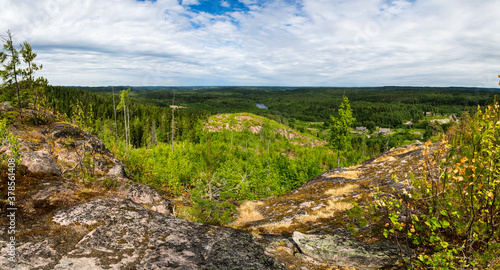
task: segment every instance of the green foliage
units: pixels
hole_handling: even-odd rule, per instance
[[[94,128],[94,120],[92,104],[91,103],[86,106],[84,106],[82,102],[78,100],[77,99],[75,107],[74,105],[75,110],[72,116],[73,124],[77,125],[80,128],[88,132],[92,132]]]
[[[458,125],[453,126],[439,144],[434,145],[429,142],[425,144],[424,153],[425,176],[418,178],[410,177],[415,190],[411,193],[391,195],[380,193],[376,196],[376,201],[366,207],[366,217],[373,223],[379,224],[378,228],[385,237],[412,247],[416,255],[410,258],[404,258],[409,267],[427,267],[443,269],[454,269],[476,267],[483,269],[498,267],[500,263],[497,258],[500,253],[499,247],[500,239],[500,165],[500,108],[497,102],[483,109],[479,108],[472,117],[465,115]]]
[[[340,161],[340,155],[343,154],[352,149],[352,143],[351,145],[352,136],[350,132],[350,128],[355,120],[352,115],[352,110],[350,106],[348,98],[344,96],[343,101],[338,110],[337,117],[333,116],[330,117],[332,122],[330,142],[333,148],[339,152],[338,157],[338,164]]]
[[[211,200],[208,198],[202,198],[197,192],[191,192],[191,199],[193,203],[193,207],[191,209],[191,215],[195,217],[197,222],[201,222],[207,224],[216,225],[220,225],[228,223],[234,220],[234,216],[236,212],[236,206],[228,202],[220,202],[216,200]]]
[[[124,109],[128,106],[129,102],[129,96],[130,88],[126,90],[122,90],[120,93],[120,101],[116,108],[117,111]]]
[[[4,52],[0,52],[0,63],[2,63],[3,65],[3,70],[0,70],[0,74],[7,88],[15,88],[16,92],[19,114],[21,116],[21,104],[19,87],[18,78],[22,73],[18,66],[20,65],[19,53],[16,49],[13,42],[11,32],[7,29],[7,38],[3,38],[4,43],[3,48]],[[3,64],[5,61],[8,60],[6,64]]]
[[[119,187],[120,185],[119,181],[115,178],[109,177],[105,177],[102,181],[101,186],[108,190],[110,190]]]
[[[9,145],[9,148],[11,152],[10,155],[2,155],[2,158],[0,159],[0,163],[6,162],[9,159],[15,159],[17,165],[19,165],[21,161],[22,156],[20,152],[20,143],[18,139],[15,135],[8,131],[7,126],[7,120],[5,119],[0,119],[0,146],[7,145]]]

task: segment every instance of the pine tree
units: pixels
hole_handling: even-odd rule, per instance
[[[34,75],[35,71],[42,69],[42,65],[38,65],[33,62],[37,55],[36,53],[33,53],[31,45],[25,41],[21,46],[21,50],[20,50],[23,60],[27,65],[26,69],[21,70],[21,72],[23,79],[34,98],[35,121],[35,125],[38,126],[38,110],[37,106],[38,104],[38,100],[41,99],[41,95],[40,91],[38,91],[42,89],[35,84],[45,81],[42,79],[35,80]]]
[[[156,126],[155,119],[152,120],[151,135],[151,145],[157,146],[158,142],[157,144]]]
[[[2,39],[4,42],[3,49],[5,52],[0,52],[0,61],[3,65],[4,69],[0,71],[1,76],[5,83],[9,86],[14,86],[16,92],[18,107],[19,116],[22,121],[21,108],[21,104],[18,77],[22,74],[18,67],[20,65],[19,54],[15,48],[13,44],[12,36],[11,32],[7,29],[7,37]],[[6,65],[2,63],[9,59]]]
[[[352,142],[351,144],[352,137],[349,129],[351,127],[355,120],[352,115],[352,110],[348,98],[344,95],[343,101],[339,108],[337,117],[331,116],[330,117],[333,123],[331,133],[330,142],[332,146],[337,152],[338,159],[337,162],[337,167],[341,166],[340,165],[340,156],[344,154],[348,151],[352,149]]]

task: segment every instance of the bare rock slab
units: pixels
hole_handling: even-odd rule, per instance
[[[60,258],[55,265],[59,269],[74,269],[83,262],[82,258],[92,263],[96,269],[237,269],[286,269],[277,262],[265,254],[263,247],[256,243],[254,238],[251,234],[228,228],[204,225],[155,212],[136,204],[128,199],[123,200],[96,200],[57,212],[52,220],[61,226],[86,225],[93,229],[81,239],[70,251],[63,254],[58,254]]]

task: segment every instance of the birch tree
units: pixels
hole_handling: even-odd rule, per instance
[[[114,116],[115,132],[115,142],[118,142],[118,132],[117,121],[117,117],[115,101],[114,87],[112,87],[112,94],[113,102]]]
[[[128,112],[129,96],[130,88],[126,90],[122,90],[120,96],[120,102],[117,107],[116,109],[118,110],[122,110],[123,108],[124,116],[124,127],[125,139],[126,151],[128,155],[129,143],[130,130],[128,120],[129,119],[128,114],[129,116]]]

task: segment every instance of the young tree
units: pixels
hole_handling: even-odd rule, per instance
[[[18,110],[20,119],[22,119],[21,110],[21,105],[19,89],[18,77],[21,73],[17,65],[20,65],[19,54],[15,48],[13,44],[12,36],[11,32],[7,29],[7,37],[2,39],[4,42],[3,49],[5,52],[0,52],[0,61],[3,65],[4,69],[0,71],[1,76],[5,83],[9,86],[14,86],[16,93],[18,106]],[[8,59],[7,64],[3,64],[7,59]]]
[[[117,111],[123,109],[124,113],[124,123],[125,137],[126,151],[128,155],[129,143],[129,135],[130,137],[128,118],[128,108],[127,104],[129,103],[129,99],[128,95],[130,91],[130,87],[129,89],[121,91],[120,98],[120,102],[117,107]]]
[[[171,125],[172,123],[171,132],[172,132],[171,136],[172,152],[174,152],[174,148],[175,124],[174,114],[175,108],[175,93],[173,90],[173,95],[172,104],[171,109],[172,107],[172,120]]]
[[[152,120],[151,133],[151,138],[150,143],[152,146],[156,146],[158,145],[157,141],[156,128],[156,124],[155,119]]]
[[[114,112],[115,128],[115,141],[117,144],[118,140],[118,134],[117,121],[116,108],[115,101],[114,88],[112,85],[112,89],[113,105]]]
[[[38,83],[42,83],[44,81],[43,79],[39,80],[34,80],[34,75],[35,71],[42,69],[42,65],[38,65],[33,62],[37,55],[36,53],[33,53],[31,45],[25,41],[21,46],[21,50],[20,50],[23,60],[27,65],[27,69],[22,69],[21,72],[24,82],[26,83],[29,90],[32,94],[34,98],[35,121],[35,125],[38,126],[38,116],[37,101],[41,98],[41,94],[39,90],[43,90],[35,85]]]
[[[337,162],[337,167],[341,166],[340,165],[340,155],[344,154],[352,148],[351,139],[352,141],[352,136],[349,130],[353,123],[356,119],[352,117],[352,110],[348,98],[344,95],[343,101],[339,108],[337,117],[333,116],[334,115],[330,116],[333,123],[331,133],[330,142],[332,146],[337,152],[338,159]]]

